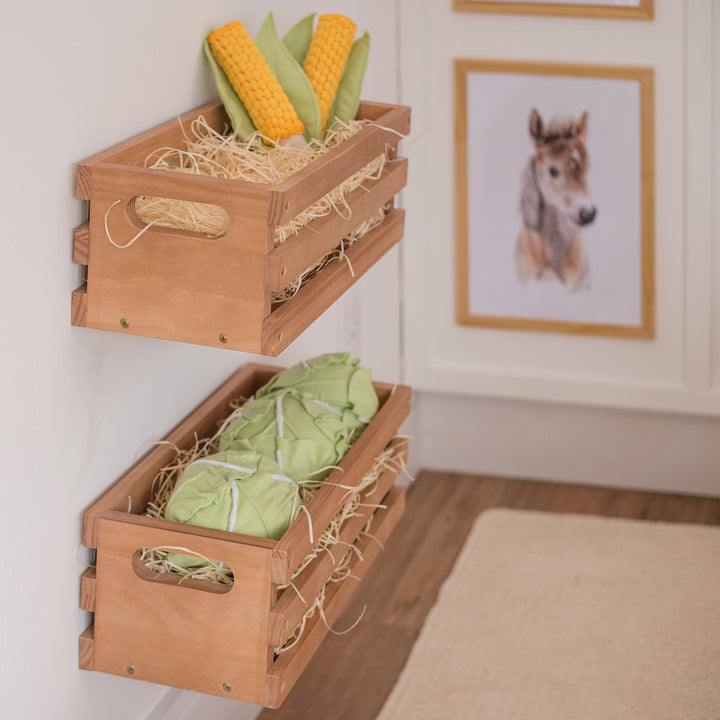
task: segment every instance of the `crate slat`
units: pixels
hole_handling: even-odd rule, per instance
[[[387,215],[384,221],[353,244],[344,253],[352,268],[352,273],[345,261],[333,261],[321,272],[304,283],[292,298],[278,305],[263,323],[262,354],[275,356],[314,322],[317,318],[395,245],[403,237],[405,210],[392,209]]]
[[[89,237],[89,223],[85,223],[74,230],[73,247],[73,263],[80,265],[88,265]]]
[[[386,206],[405,185],[407,181],[407,159],[391,160],[380,178],[366,182],[346,197],[347,207],[340,212],[333,212],[313,222],[312,227],[306,227],[277,247],[268,257],[266,268],[266,284],[273,291],[280,290],[325,254],[337,246],[335,238],[347,235],[375,213],[378,208]]]
[[[362,100],[359,105],[357,117],[363,118],[367,120],[377,121],[383,116],[392,110],[399,107],[393,104],[381,102]],[[397,130],[403,134],[408,134],[410,127],[410,119],[409,114],[404,117],[405,125],[398,126]]]
[[[71,325],[79,327],[87,327],[87,285],[85,284],[73,291],[71,301]]]
[[[346,553],[349,545],[353,544],[375,510],[376,505],[381,504],[395,481],[403,462],[399,457],[397,466],[383,471],[376,482],[363,497],[355,515],[345,522],[339,535],[339,543],[328,548],[311,561],[293,581],[294,587],[286,590],[270,612],[268,631],[268,642],[276,648],[285,644],[307,609],[316,597]]]
[[[92,624],[80,635],[79,642],[79,669],[94,671],[94,625]]]
[[[94,566],[87,569],[81,577],[81,588],[80,605],[81,609],[91,612],[95,612],[96,586],[96,569]]]
[[[350,565],[351,576],[341,583],[333,584],[327,591],[324,612],[325,619],[330,627],[338,619],[352,597],[359,582],[367,573],[382,549],[380,543],[384,544],[387,540],[403,514],[405,505],[405,488],[396,486],[388,494],[386,501],[387,509],[376,510],[376,523],[371,530],[375,539],[364,537],[359,539],[356,544],[362,555],[362,562],[357,556]],[[330,630],[317,612],[307,623],[302,638],[295,646],[281,654],[268,672],[266,685],[265,706],[278,709]]]
[[[274,186],[270,209],[270,223],[274,225],[285,224],[315,202],[390,148],[395,148],[409,128],[410,108],[403,106],[397,106],[389,109],[377,119],[377,125],[371,125],[366,127],[287,179]]]

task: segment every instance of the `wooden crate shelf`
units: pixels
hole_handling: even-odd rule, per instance
[[[316,540],[344,504],[348,486],[357,486],[382,450],[392,445],[404,460],[408,442],[395,436],[410,409],[411,388],[374,382],[381,404],[378,413],[307,506],[308,514],[300,512],[282,538],[277,541],[150,518],[142,514],[151,495],[154,476],[175,456],[172,447],[189,448],[197,437],[209,437],[231,410],[230,401],[250,396],[279,369],[251,363],[238,371],[159,443],[88,508],[84,516],[83,545],[97,550],[97,563],[81,577],[80,607],[94,613],[93,622],[79,639],[79,667],[274,707],[281,704],[329,630],[317,611],[308,621],[299,643],[275,657],[272,649],[286,643],[303,614],[338,565],[348,546],[344,545],[318,555],[292,580],[298,592],[290,590],[277,597],[276,587],[287,583],[312,547],[310,524]],[[342,525],[341,541],[355,545],[363,559],[353,558],[350,577],[327,587],[323,614],[330,625],[338,618],[404,511],[404,488],[394,483],[401,465],[390,464],[366,493],[357,514]],[[179,580],[179,576],[154,573],[136,559],[141,547],[180,547],[228,562],[235,577],[232,586],[196,581]],[[370,519],[373,540],[361,532]]]
[[[73,292],[71,321],[74,325],[276,356],[342,295],[404,235],[404,211],[394,207],[394,198],[407,182],[407,160],[396,156],[398,141],[410,130],[410,108],[366,101],[361,103],[357,118],[375,121],[289,178],[272,185],[144,168],[147,155],[161,147],[183,147],[182,130],[201,114],[212,128],[220,131],[229,124],[222,104],[214,101],[79,163],[77,171],[76,196],[89,202],[89,221],[74,231],[73,262],[87,266],[87,283]],[[195,233],[154,226],[128,248],[120,249],[109,242],[108,233],[120,246],[128,242],[143,226],[134,212],[134,199],[142,194],[219,205],[229,214],[230,230],[220,238],[209,238]],[[350,212],[342,216],[335,213],[313,220],[301,232],[275,248],[274,227],[285,224],[384,152],[391,158],[381,176],[367,182],[347,197]],[[333,262],[306,283],[292,299],[278,304],[271,303],[272,292],[278,291],[340,243],[342,238],[381,208],[388,210],[385,220],[346,250],[353,272],[346,263]]]

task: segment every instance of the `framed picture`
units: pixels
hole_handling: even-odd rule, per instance
[[[454,0],[454,10],[461,12],[471,12],[523,14],[566,16],[611,17],[630,19],[652,19],[654,15],[654,0],[576,0],[571,2],[564,0]]]
[[[458,324],[517,329],[642,338],[654,337],[654,133],[652,68],[461,59],[455,61],[456,130],[456,303]]]

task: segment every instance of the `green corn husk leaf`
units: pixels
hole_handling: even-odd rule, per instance
[[[294,57],[298,64],[302,67],[304,63],[314,31],[314,20],[317,13],[311,13],[303,18],[288,30],[282,39],[283,43]]]
[[[353,44],[330,111],[329,118],[339,120],[345,124],[355,119],[360,102],[363,83],[368,61],[370,46],[370,35],[366,30]]]
[[[314,89],[302,68],[291,52],[285,45],[278,35],[273,15],[271,11],[260,28],[255,41],[275,76],[291,102],[305,127],[305,139],[319,138],[321,131],[320,109]]]
[[[232,124],[233,129],[239,139],[245,140],[257,130],[244,106],[222,68],[214,57],[206,37],[203,44],[203,49],[212,69],[218,93]]]

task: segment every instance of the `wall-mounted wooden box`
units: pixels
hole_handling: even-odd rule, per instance
[[[272,185],[144,168],[147,156],[161,147],[184,148],[182,130],[201,114],[217,132],[230,125],[221,103],[215,101],[83,161],[77,168],[76,196],[89,201],[89,222],[76,229],[73,262],[87,266],[87,283],[72,294],[72,323],[75,325],[276,356],[403,237],[404,211],[393,207],[393,198],[406,184],[407,160],[395,157],[397,143],[410,129],[410,108],[363,101],[357,118],[375,121],[281,183]],[[219,238],[154,226],[128,248],[120,249],[108,241],[108,232],[117,244],[124,245],[144,226],[134,211],[136,197],[144,195],[218,205],[230,215],[230,230]],[[347,198],[351,212],[345,217],[335,213],[316,219],[275,249],[274,227],[285,224],[388,149],[392,159],[380,177],[353,191]],[[384,221],[345,251],[355,275],[344,262],[333,262],[305,284],[291,300],[272,306],[271,297],[338,244],[349,233],[384,206],[390,209]]]
[[[329,631],[317,612],[309,619],[299,642],[274,659],[273,648],[283,645],[348,548],[339,544],[331,553],[321,552],[293,581],[299,592],[288,589],[277,598],[276,585],[284,585],[304,560],[312,546],[308,514],[300,512],[282,538],[276,541],[160,520],[142,515],[150,498],[153,477],[175,457],[170,444],[182,448],[191,447],[197,437],[211,437],[237,397],[249,397],[279,369],[253,364],[243,367],[167,435],[168,444],[159,444],[112,486],[85,512],[83,544],[97,551],[96,565],[82,577],[81,607],[94,613],[94,622],[80,638],[80,667],[278,708]],[[307,505],[315,540],[329,524],[347,498],[347,486],[357,486],[378,455],[391,443],[401,448],[405,441],[393,438],[410,408],[410,387],[375,383],[381,406],[378,413],[341,461],[341,470],[334,471]],[[177,575],[159,574],[146,568],[137,558],[140,548],[181,547],[227,562],[234,572],[233,585],[182,580]],[[328,623],[334,623],[380,550],[380,544],[360,533],[374,508],[361,507],[361,517],[350,517],[342,527],[341,540],[360,549],[363,561],[354,560],[351,577],[327,587],[324,612]],[[367,502],[386,506],[376,510],[370,532],[383,544],[404,511],[404,488],[394,484],[399,467],[384,470]]]

